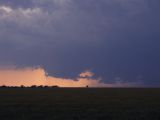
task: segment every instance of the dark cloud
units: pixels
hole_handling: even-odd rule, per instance
[[[153,1],[145,0],[98,0],[100,1],[94,0],[45,0],[47,1],[39,0],[26,0],[28,1],[16,0],[12,1],[8,0],[1,0],[0,3],[0,62],[2,65],[7,64],[13,64],[19,66],[43,66],[51,75],[56,74],[57,76],[74,77],[82,71],[88,69],[92,69],[97,74],[102,77],[105,82],[113,82],[118,78],[124,81],[142,81],[148,85],[160,85],[159,79],[160,79],[159,71],[160,65],[160,52],[159,43],[160,35],[159,31],[160,27],[160,20],[159,9],[160,2],[157,0]]]

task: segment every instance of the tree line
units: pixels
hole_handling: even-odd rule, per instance
[[[45,86],[41,85],[37,86],[39,85],[26,86],[23,85],[19,86],[9,86],[3,85],[1,86],[0,87],[1,88],[58,88],[60,87],[56,85],[54,86]]]

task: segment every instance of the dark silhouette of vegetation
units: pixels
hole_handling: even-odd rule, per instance
[[[6,88],[8,86],[2,85],[1,88]]]
[[[20,86],[21,88],[25,88],[25,86],[23,85]]]
[[[54,85],[56,86],[47,86],[39,85],[41,86],[34,85],[27,87],[29,86],[20,85],[22,86],[9,86],[4,85],[0,86],[0,88],[59,88],[59,86]]]

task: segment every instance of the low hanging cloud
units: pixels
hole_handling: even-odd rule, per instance
[[[24,68],[9,67],[7,68],[1,68],[0,71],[0,85],[13,86],[18,86],[25,85],[23,86],[41,85],[54,86],[56,85],[60,87],[84,87],[88,85],[88,86],[93,87],[129,87],[136,86],[138,85],[134,83],[130,83],[116,82],[111,84],[103,83],[100,78],[93,78],[95,74],[90,71],[86,71],[81,73],[80,74],[77,78],[73,79],[59,77],[49,76],[46,71],[42,68],[39,67],[35,68],[30,67]]]
[[[39,85],[53,85],[57,84],[60,86],[85,86],[88,84],[92,86],[137,86],[137,82],[136,77],[140,75],[144,76],[144,80],[149,84],[155,80],[156,85],[159,78],[158,68],[159,60],[155,61],[147,58],[154,58],[159,55],[158,38],[159,40],[159,24],[160,18],[158,13],[159,9],[159,2],[144,0],[28,0],[24,1],[18,0],[0,0],[0,65],[15,65],[23,67],[26,66],[44,66],[46,70],[51,76],[47,76],[44,68],[28,68],[18,69],[14,68],[5,70],[1,69],[1,75],[6,79],[0,78],[0,83],[8,85],[30,85],[34,84]],[[92,77],[94,73],[87,71],[83,72],[78,75],[76,71],[82,71],[88,68],[94,68],[104,78],[103,80]],[[117,75],[130,83],[113,79]],[[74,79],[66,79],[66,77],[71,78],[76,75],[78,76]],[[12,78],[8,78],[10,76],[7,72],[13,73]],[[155,76],[155,72],[157,76],[155,79],[151,76]],[[61,77],[54,77],[60,74]],[[152,62],[156,65],[151,65]],[[2,75],[5,72],[6,76]],[[151,51],[148,54],[147,51]],[[55,70],[58,73],[54,73]],[[14,73],[18,75],[16,77]],[[27,77],[26,74],[30,74]]]

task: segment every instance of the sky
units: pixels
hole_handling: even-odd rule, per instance
[[[52,85],[57,85],[65,87],[79,87],[87,85],[101,87],[135,87],[139,86],[146,87],[160,87],[160,13],[160,1],[158,0],[0,0],[0,85],[7,85],[14,86],[22,84],[27,86],[35,84]]]

